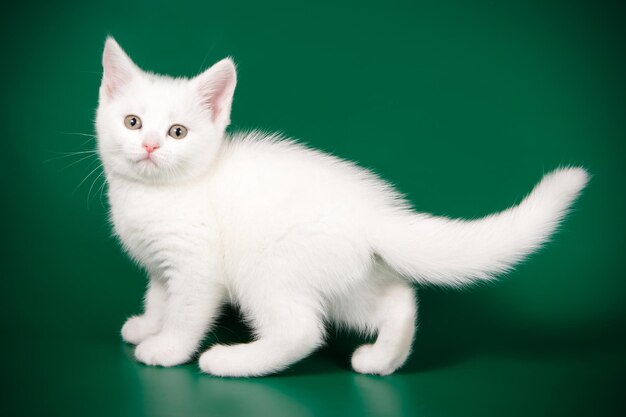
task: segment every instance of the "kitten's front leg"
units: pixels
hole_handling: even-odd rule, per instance
[[[164,311],[167,295],[164,283],[159,279],[152,276],[149,283],[145,298],[144,314],[129,318],[125,323],[121,331],[123,340],[132,344],[137,344],[160,331],[162,324],[162,318]]]
[[[168,277],[166,285],[168,296],[164,311],[161,332],[145,340],[136,347],[135,356],[137,360],[148,365],[173,366],[189,361],[195,352],[222,303],[224,292],[224,287],[205,275],[179,269],[175,275]]]

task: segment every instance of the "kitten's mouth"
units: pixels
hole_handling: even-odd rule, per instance
[[[158,166],[154,160],[149,157],[151,156],[147,156],[143,158],[136,161],[137,164],[147,164],[155,166],[155,167]]]

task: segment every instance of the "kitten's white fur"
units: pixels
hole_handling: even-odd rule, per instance
[[[487,280],[510,268],[547,241],[589,178],[582,168],[565,168],[549,173],[520,205],[476,221],[456,220],[416,213],[395,189],[375,175],[351,163],[275,136],[257,132],[225,136],[236,79],[235,65],[227,58],[193,79],[176,79],[142,72],[112,38],[107,39],[103,57],[104,70],[97,119],[98,147],[108,180],[112,223],[127,253],[149,272],[144,314],[128,319],[122,330],[123,340],[137,345],[135,352],[138,361],[152,365],[171,366],[190,361],[224,302],[234,303],[240,308],[255,332],[254,342],[230,346],[215,345],[201,355],[198,363],[204,372],[225,376],[255,376],[279,371],[311,353],[324,342],[325,321],[377,335],[376,342],[358,347],[352,358],[353,368],[360,373],[390,374],[400,367],[409,355],[415,329],[416,301],[412,283],[426,283],[455,286]],[[181,124],[188,128],[188,136],[180,141],[167,136],[170,125]],[[142,129],[130,130],[123,125],[125,116],[133,114],[143,119]],[[147,155],[141,144],[148,142],[159,145],[149,161],[139,161]]]

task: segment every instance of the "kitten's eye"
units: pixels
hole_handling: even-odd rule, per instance
[[[127,115],[124,121],[125,126],[129,129],[134,130],[141,129],[142,125],[141,119],[137,116],[133,115]]]
[[[187,134],[187,128],[181,125],[172,125],[169,131],[169,134],[172,138],[177,139],[183,139]]]

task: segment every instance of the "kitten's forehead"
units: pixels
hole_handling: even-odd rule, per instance
[[[125,107],[125,111],[141,113],[142,112],[153,112],[173,115],[198,110],[198,96],[189,79],[181,78],[175,78],[151,74],[146,74],[142,77],[134,80],[128,85],[126,90],[120,100],[119,104]]]
[[[168,76],[164,76],[152,74],[145,74],[144,76],[131,83],[130,88],[133,94],[150,98],[156,99],[160,102],[166,102],[178,99],[186,99],[195,98],[190,84],[190,80],[185,78],[173,78]]]

